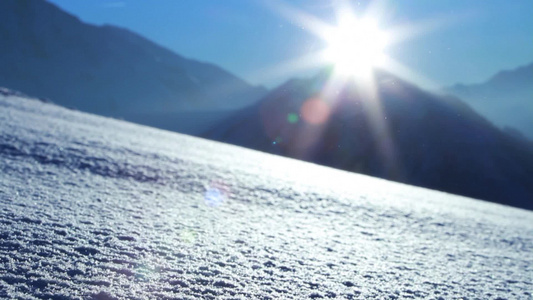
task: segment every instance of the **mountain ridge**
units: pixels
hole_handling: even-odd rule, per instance
[[[508,79],[511,77],[516,77],[521,79],[525,79],[531,74],[531,70],[533,67],[533,61],[532,63],[526,64],[509,69],[506,69],[499,71],[485,80],[480,82],[468,84],[460,83],[453,84],[448,88],[471,86],[478,86],[483,85],[487,83],[492,83],[492,84],[505,81],[512,81]],[[513,78],[512,82],[516,82],[516,78]],[[529,80],[527,83],[531,83]]]
[[[84,23],[78,18],[63,11],[52,3],[38,0],[7,0],[1,2],[0,36],[4,39],[0,49],[0,63],[4,66],[0,73],[0,85],[24,92],[29,95],[53,99],[56,103],[89,112],[110,116],[127,118],[129,113],[150,112],[181,112],[185,110],[220,109],[233,109],[245,106],[259,99],[266,91],[265,87],[253,86],[227,71],[213,64],[185,58],[129,30],[111,25],[96,26]]]
[[[480,83],[472,84],[456,84],[452,86],[444,88],[444,92],[460,97],[480,113],[496,124],[498,127],[503,128],[509,127],[513,130],[518,130],[529,139],[533,141],[533,62],[510,70],[504,70],[497,73],[485,81]]]

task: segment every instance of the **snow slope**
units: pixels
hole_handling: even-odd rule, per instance
[[[14,95],[2,90],[0,103],[0,297],[27,299],[183,299],[196,298],[215,299],[367,298],[493,299],[502,298],[531,299],[533,287],[533,212],[409,186],[159,130],[86,114]]]

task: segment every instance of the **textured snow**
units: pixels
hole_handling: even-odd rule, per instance
[[[191,137],[82,113],[3,92],[0,100],[0,297],[27,299],[190,299],[362,298],[496,299],[500,298],[531,299],[533,287],[533,216],[532,212],[381,180]]]

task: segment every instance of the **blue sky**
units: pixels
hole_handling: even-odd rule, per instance
[[[293,20],[287,18],[271,6],[272,0],[164,0],[152,1],[130,0],[48,0],[90,24],[111,24],[127,28],[186,57],[214,63],[254,84],[262,84],[272,87],[292,77],[312,74],[315,70],[289,70],[280,74],[266,75],[271,67],[321,49],[324,43]],[[529,0],[441,0],[437,1],[415,0],[386,1],[384,6],[386,13],[381,22],[381,27],[392,29],[409,24],[418,29],[428,29],[425,33],[391,46],[387,51],[389,55],[421,76],[438,85],[450,85],[458,82],[467,83],[481,82],[500,70],[513,68],[533,62],[533,2]],[[286,4],[333,25],[335,18],[335,11],[330,0],[285,0]],[[368,7],[368,1],[351,1],[353,8],[361,13]],[[439,24],[434,28],[429,25],[435,23]]]

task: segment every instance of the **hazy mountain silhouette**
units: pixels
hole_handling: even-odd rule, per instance
[[[269,93],[262,101],[239,112],[207,133],[206,137],[250,148],[309,161],[324,165],[471,197],[532,209],[533,201],[533,144],[501,131],[457,98],[435,96],[384,72],[376,73],[378,100],[372,100],[367,95],[367,89],[353,81],[328,92],[326,87],[331,73],[326,71],[313,78],[291,80]],[[328,121],[320,123],[325,117]]]
[[[129,118],[132,114],[139,120],[141,114],[148,119],[157,119],[162,112],[168,117],[174,113],[190,110],[236,109],[251,104],[267,92],[264,88],[251,85],[215,65],[184,58],[130,31],[112,26],[96,26],[85,24],[77,18],[42,0],[1,0],[0,8],[0,85],[21,91],[29,95],[52,99],[55,103],[85,111],[110,116]]]
[[[501,128],[510,127],[517,129],[530,139],[533,139],[533,63],[513,70],[503,71],[497,74],[484,83],[468,85],[460,84],[455,85],[446,89],[446,91],[460,97],[473,107],[477,111]]]

